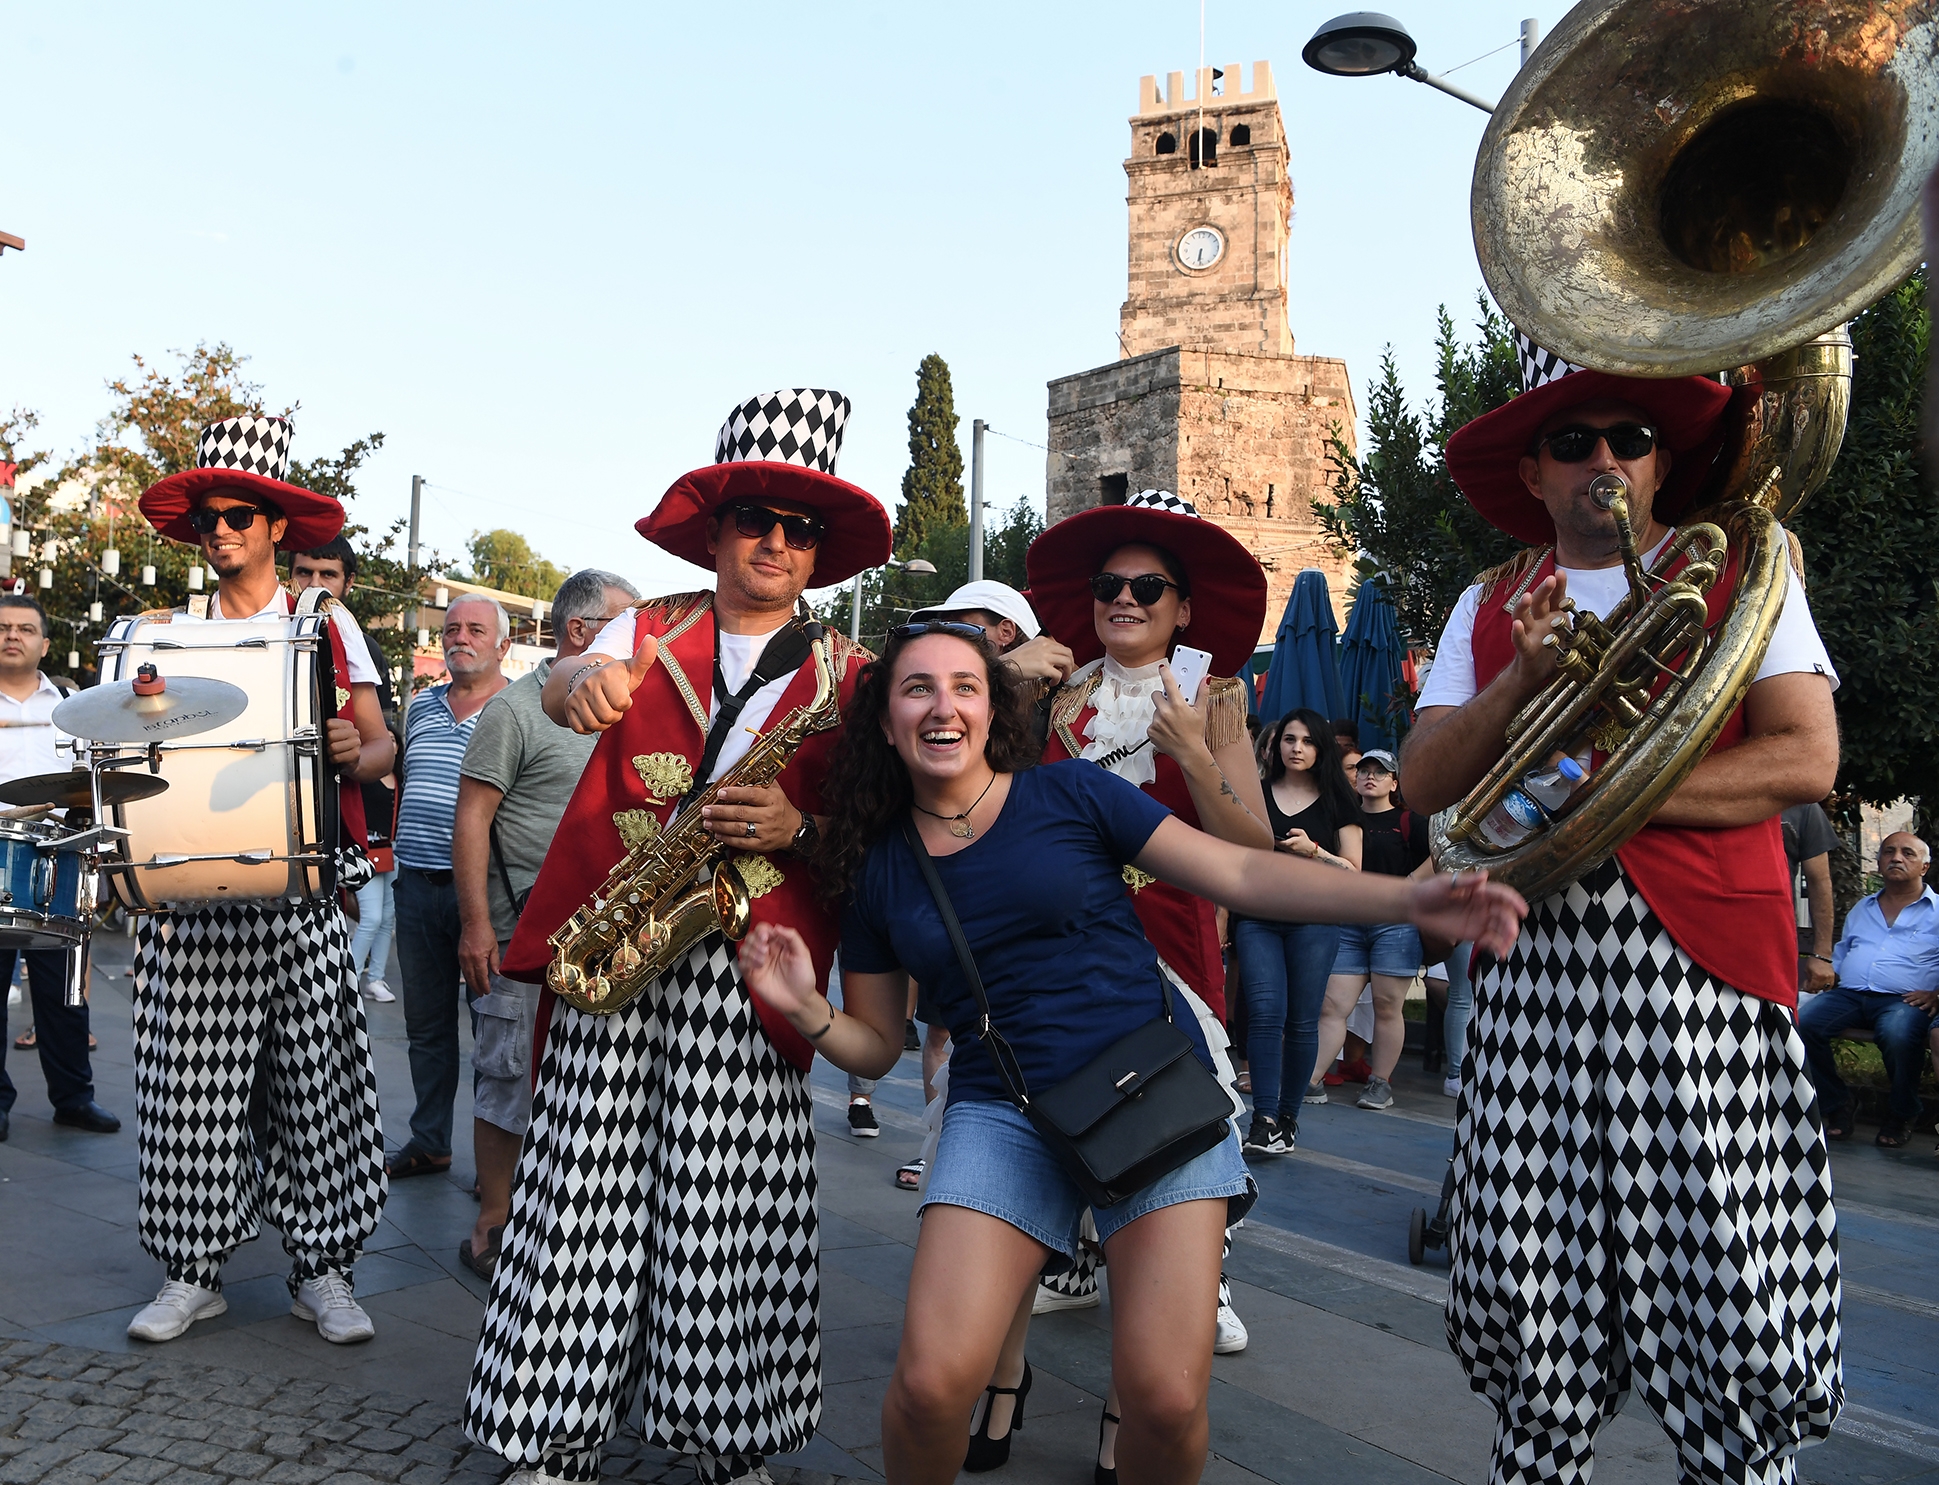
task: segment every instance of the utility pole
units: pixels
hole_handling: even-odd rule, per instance
[[[850,634],[851,642],[859,645],[862,611],[862,573],[858,572],[853,579]]]
[[[981,580],[983,576],[984,536],[983,471],[984,436],[988,425],[983,419],[973,419],[971,490],[968,568],[968,581],[973,582]]]
[[[421,495],[424,478],[413,474],[411,484],[411,498],[409,530],[408,561],[414,596],[417,592],[420,542]],[[421,627],[421,607],[414,603],[410,612],[409,626],[412,632],[411,639],[415,641],[415,631]]]
[[[1541,30],[1538,18],[1524,18],[1520,25],[1520,66],[1526,66],[1540,42]]]

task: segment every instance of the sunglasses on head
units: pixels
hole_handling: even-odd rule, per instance
[[[1090,590],[1099,603],[1113,603],[1128,584],[1135,602],[1142,606],[1149,606],[1157,602],[1168,588],[1184,592],[1180,586],[1159,574],[1147,573],[1131,577],[1103,571],[1090,579]]]
[[[984,640],[987,636],[984,626],[953,620],[930,620],[896,626],[889,631],[892,639],[904,640],[929,634],[945,634],[975,641]]]
[[[1547,446],[1552,458],[1561,463],[1572,464],[1584,462],[1592,456],[1599,441],[1606,441],[1613,456],[1620,460],[1635,460],[1650,454],[1656,446],[1657,436],[1655,429],[1645,425],[1629,422],[1601,428],[1583,424],[1568,425],[1542,437],[1537,443]]]
[[[225,521],[231,530],[239,532],[249,529],[258,515],[267,513],[262,507],[245,505],[220,508],[200,508],[188,514],[188,522],[194,531],[202,535],[213,534]]]
[[[792,549],[803,551],[815,549],[825,531],[825,524],[818,518],[797,514],[778,512],[763,506],[750,504],[735,504],[727,507],[726,513],[731,515],[735,529],[742,537],[757,540],[765,537],[777,523],[782,527],[785,543]]]

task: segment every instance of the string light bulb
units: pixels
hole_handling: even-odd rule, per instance
[[[103,552],[100,565],[103,573],[111,577],[117,576],[120,571],[120,554],[118,549],[110,548]]]
[[[429,629],[425,627],[419,627],[417,634],[417,645],[419,649],[429,648],[431,641],[431,637]]]
[[[39,587],[43,590],[50,590],[54,584],[54,573],[51,567],[43,567],[40,572],[39,579]]]
[[[156,583],[156,568],[151,564],[142,566],[140,579],[142,586],[153,587]]]
[[[33,549],[32,536],[29,531],[23,528],[16,528],[13,534],[12,543],[12,554],[17,557],[26,558],[31,557]]]
[[[90,604],[89,617],[91,622],[101,622],[104,616],[103,603],[97,599]]]
[[[199,592],[204,590],[204,574],[201,565],[190,566],[187,575],[187,587],[192,592]]]
[[[67,667],[71,672],[80,670],[81,659],[78,650],[71,649],[68,653],[67,662]]]

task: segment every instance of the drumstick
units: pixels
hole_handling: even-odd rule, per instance
[[[49,720],[38,721],[26,720],[0,720],[0,728],[52,727],[54,724]]]
[[[47,804],[0,810],[0,819],[22,819],[35,817],[49,812],[59,806]]]

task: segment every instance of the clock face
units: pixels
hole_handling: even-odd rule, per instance
[[[1194,228],[1179,239],[1176,250],[1179,263],[1188,270],[1205,270],[1216,264],[1223,255],[1225,245],[1222,235],[1210,225]]]

